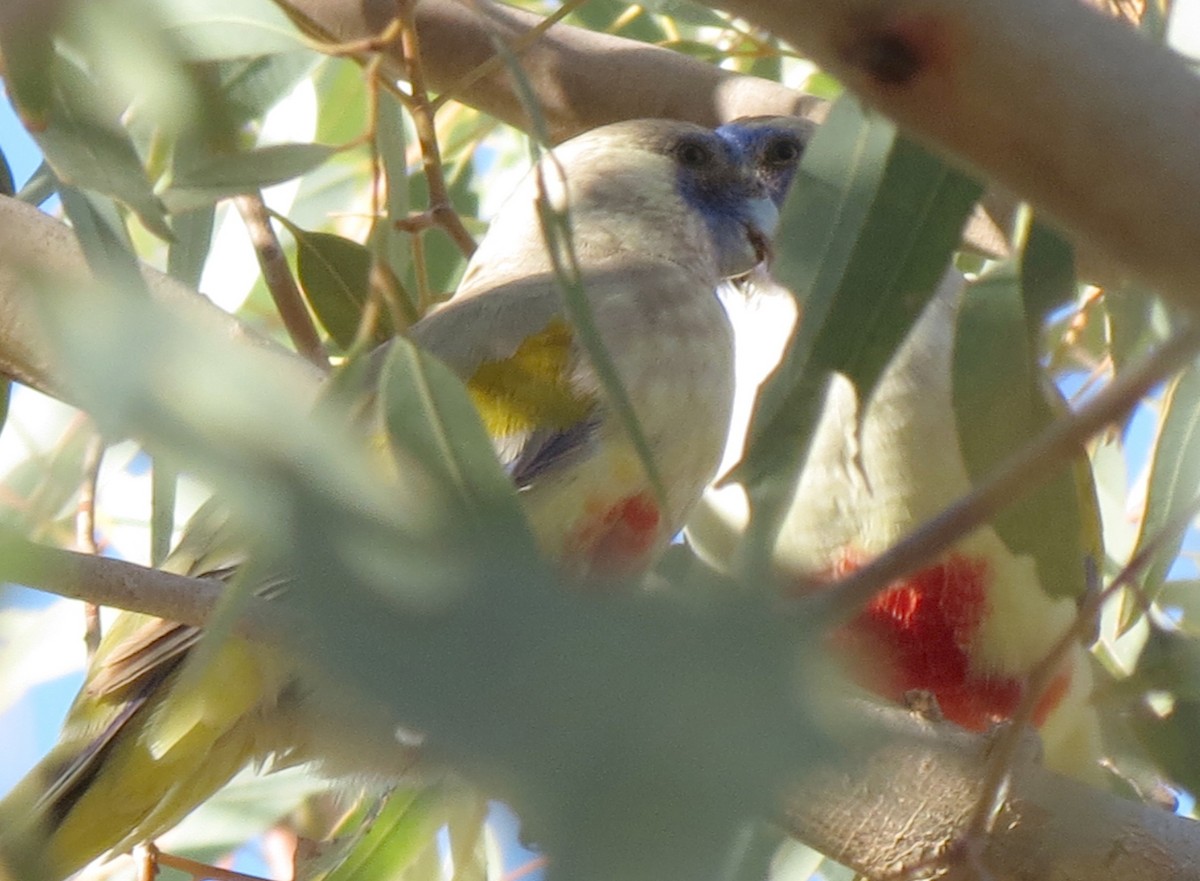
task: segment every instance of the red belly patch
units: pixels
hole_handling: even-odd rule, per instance
[[[991,574],[986,560],[953,553],[939,563],[916,572],[877,595],[853,621],[834,635],[834,646],[846,655],[853,675],[864,687],[900,702],[907,691],[918,689],[933,692],[945,717],[966,728],[978,731],[1012,716],[1021,701],[1024,684],[1019,678],[982,676],[972,672],[968,653],[986,612],[986,592]],[[1040,726],[1067,691],[1070,674],[1064,673],[1055,680],[1035,707],[1034,723]],[[836,578],[861,566],[863,559],[846,552],[830,574]]]
[[[649,492],[642,492],[622,498],[615,503],[587,513],[577,524],[564,543],[564,556],[572,568],[582,569],[591,574],[614,577],[633,575],[642,571],[649,562],[649,555],[659,541],[662,527],[662,515],[654,495]]]

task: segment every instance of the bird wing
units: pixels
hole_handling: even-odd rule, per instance
[[[594,441],[604,414],[598,388],[571,326],[563,314],[561,293],[554,277],[540,276],[503,285],[479,295],[453,300],[412,327],[412,338],[417,344],[444,362],[463,380],[491,438],[500,460],[519,490],[550,471],[568,466],[586,451]],[[487,328],[486,334],[466,329],[480,326]]]

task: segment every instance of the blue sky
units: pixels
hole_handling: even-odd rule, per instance
[[[20,124],[8,101],[3,99],[0,103],[0,148],[3,152],[13,173],[18,189],[24,184],[40,163],[40,154],[34,141]]]

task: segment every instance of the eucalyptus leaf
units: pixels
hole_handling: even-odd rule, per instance
[[[38,167],[17,194],[16,198],[33,205],[41,205],[47,200],[56,195],[59,182],[50,166],[43,160]]]
[[[1162,586],[1183,542],[1185,528],[1164,535],[1164,526],[1195,502],[1200,490],[1200,365],[1193,364],[1167,384],[1159,409],[1157,430],[1152,449],[1145,508],[1136,548],[1145,548],[1149,542],[1159,542],[1159,547],[1141,577],[1141,587],[1144,594],[1153,600]]]
[[[1200,787],[1200,753],[1196,751],[1195,732],[1200,729],[1200,642],[1193,636],[1153,627],[1130,684],[1140,692],[1166,692],[1172,700],[1171,711],[1164,715],[1153,714],[1141,700],[1130,715],[1130,723],[1141,744],[1159,768],[1165,770],[1176,783],[1192,791]]]
[[[194,164],[177,167],[171,186],[163,193],[163,199],[173,212],[201,207],[223,198],[252,191],[299,176],[319,166],[337,152],[339,148],[315,143],[288,143],[268,146],[237,153],[210,156]]]
[[[848,97],[839,101],[807,149],[782,215],[772,274],[801,299],[804,316],[779,367],[760,390],[747,438],[747,453],[731,477],[746,486],[753,507],[749,538],[752,560],[764,560],[799,465],[806,455],[831,372],[840,371],[854,383],[860,400],[866,400],[883,370],[932,295],[934,287],[947,268],[962,227],[981,190],[978,184],[948,167],[912,143],[898,137],[893,126]]]
[[[275,105],[312,71],[318,60],[311,51],[292,51],[245,58],[238,58],[222,61],[216,64],[221,94],[226,104],[226,112],[231,122],[241,124],[260,118]]]
[[[288,17],[277,5],[266,0],[157,0],[156,5],[162,15],[165,28],[172,34],[188,60],[203,61],[233,59],[290,52],[308,48],[308,43]]]
[[[288,226],[297,243],[297,275],[305,295],[317,318],[343,350],[350,349],[355,340],[369,296],[370,253],[366,247],[337,235],[302,230],[294,226]],[[389,316],[381,311],[375,324],[372,340],[376,343],[382,343],[394,335]]]
[[[478,541],[496,542],[518,557],[537,558],[538,554],[511,482],[501,468],[478,413],[460,380],[446,367],[402,338],[396,338],[387,349],[380,382],[380,396],[390,443],[401,471],[417,466],[434,479],[429,492],[438,492],[453,521],[470,525],[470,531]]]
[[[210,205],[175,214],[172,218],[173,239],[168,248],[167,270],[169,275],[192,288],[198,288],[205,264],[210,251],[215,218],[215,207]]]
[[[55,33],[67,3],[62,0],[47,0],[47,2],[33,3],[21,9],[20,14],[8,14],[0,31],[0,55],[4,60],[4,79],[5,91],[28,128],[38,130],[46,125],[54,100],[54,81],[51,72],[54,65],[55,51],[54,45]]]
[[[407,139],[402,106],[395,98],[386,94],[381,97],[376,120],[376,148],[387,182],[386,217],[374,225],[369,245],[378,261],[384,266],[394,279],[400,279],[412,271],[411,250],[408,235],[398,229],[393,222],[407,217],[411,211],[410,189],[407,162]],[[420,318],[410,289],[400,290],[398,308],[409,324]]]
[[[589,29],[608,33],[648,43],[659,43],[668,39],[670,35],[646,9],[633,7],[618,0],[590,0],[573,11],[572,18]]]
[[[112,199],[102,194],[68,185],[60,185],[59,191],[63,206],[92,272],[98,277],[122,286],[131,294],[146,294],[145,282],[120,210]]]
[[[969,477],[976,484],[991,473],[1010,455],[1037,436],[1055,420],[1032,343],[1040,324],[1026,316],[1028,272],[1018,276],[1015,265],[1004,264],[967,287],[959,313],[955,336],[953,371],[953,404],[960,446]],[[1099,564],[1099,520],[1090,474],[1081,448],[1076,468],[1065,468],[1002,510],[993,520],[993,525],[1012,553],[1030,556],[1036,564],[1041,587],[1052,596],[1078,596],[1087,588],[1085,560],[1089,556]]]
[[[1178,613],[1183,615],[1179,625],[1184,631],[1193,636],[1200,635],[1200,579],[1173,579],[1164,583],[1157,596],[1157,604],[1173,614]]]
[[[52,73],[55,86],[45,128],[33,133],[48,164],[62,182],[89,189],[112,197],[131,207],[149,230],[165,240],[171,239],[171,232],[166,223],[164,206],[154,193],[141,159],[127,131],[119,124],[115,109],[109,108],[106,96],[101,95],[87,73],[60,55],[53,66]]]
[[[1035,220],[1029,224],[1020,263],[1020,279],[1024,311],[1031,344],[1036,344],[1041,328],[1054,311],[1074,301],[1077,289],[1074,267],[1074,252],[1070,244],[1046,225]]]
[[[448,793],[445,784],[421,787],[398,786],[380,798],[365,798],[339,827],[333,845],[317,859],[301,865],[296,881],[392,881],[403,878],[431,849],[436,857],[439,850],[437,831],[446,823]]]

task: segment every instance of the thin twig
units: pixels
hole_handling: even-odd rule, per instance
[[[75,518],[76,545],[84,553],[95,555],[99,553],[96,531],[96,499],[99,475],[106,443],[101,435],[95,434],[87,441],[82,462],[84,479],[80,489]],[[90,662],[99,646],[101,638],[100,606],[93,602],[84,602],[85,628],[84,638],[87,656]]]
[[[399,5],[401,26],[400,39],[404,65],[411,92],[408,105],[420,147],[429,196],[429,212],[438,226],[446,232],[465,256],[469,258],[477,245],[451,203],[443,172],[438,140],[434,123],[435,108],[431,102],[425,84],[425,78],[421,60],[413,0],[400,0]]]
[[[320,52],[331,55],[344,56],[364,54],[378,54],[390,50],[400,33],[401,22],[397,17],[387,23],[379,33],[360,39],[338,43],[321,41],[314,44],[315,48]],[[317,29],[314,21],[312,27]]]
[[[49,547],[28,540],[13,530],[0,527],[0,581],[29,585],[61,596],[139,612],[197,626],[205,624],[224,592],[224,584],[214,579],[187,577],[116,559]],[[247,609],[238,631],[248,634],[268,630],[270,620],[256,598]]]
[[[1036,439],[1017,452],[980,485],[855,572],[834,585],[815,602],[829,603],[829,608],[840,617],[850,619],[875,594],[895,580],[925,564],[950,545],[991,520],[1000,511],[1076,457],[1085,441],[1128,412],[1157,384],[1189,362],[1200,349],[1200,324],[1178,332],[1139,364],[1126,371],[1079,410],[1055,422]]]
[[[306,305],[293,277],[280,242],[270,222],[269,213],[260,193],[255,192],[236,197],[234,201],[248,230],[267,287],[288,333],[300,354],[323,370],[328,370],[328,358]]]

